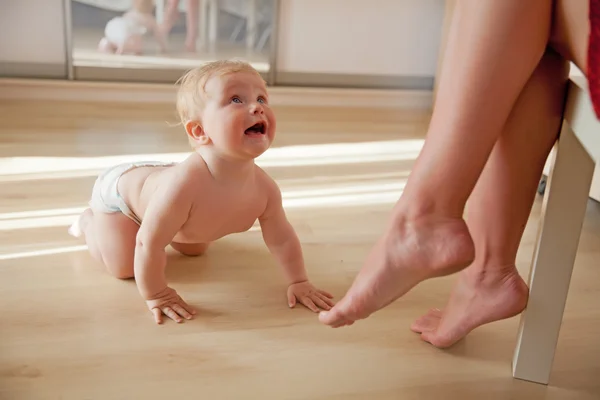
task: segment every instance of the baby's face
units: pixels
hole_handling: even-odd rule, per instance
[[[207,97],[201,120],[202,126],[206,134],[217,149],[225,154],[238,158],[256,158],[268,149],[273,140],[276,127],[275,116],[268,103],[267,91],[264,82],[254,74],[246,72],[238,72],[214,77],[209,79],[205,86],[206,96]]]

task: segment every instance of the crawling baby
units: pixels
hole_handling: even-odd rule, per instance
[[[108,21],[104,31],[104,36],[100,41],[98,45],[98,51],[106,53],[127,54],[132,54],[141,55],[143,52],[143,39],[146,34],[152,33],[159,47],[160,52],[165,52],[167,47],[166,38],[164,32],[160,29],[152,12],[154,5],[152,0],[134,0],[132,9],[123,14]]]
[[[180,80],[177,105],[181,120],[194,151],[181,163],[146,162],[116,165],[103,172],[97,179],[92,191],[90,205],[70,228],[70,233],[77,237],[84,236],[91,255],[105,266],[108,272],[119,279],[135,278],[138,289],[157,323],[163,323],[163,314],[177,322],[192,318],[196,311],[168,286],[165,276],[166,258],[165,249],[168,245],[185,255],[196,256],[203,254],[212,242],[228,234],[247,231],[258,218],[266,245],[282,269],[288,284],[287,297],[290,307],[299,302],[313,311],[328,310],[333,306],[332,295],[313,286],[307,278],[300,242],[283,209],[281,193],[276,183],[255,163],[255,159],[269,148],[275,136],[276,120],[269,104],[266,86],[259,73],[248,64],[238,61],[219,61],[210,63],[189,72]]]

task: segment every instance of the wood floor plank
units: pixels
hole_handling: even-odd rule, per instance
[[[512,379],[510,365],[519,320],[515,318],[480,327],[448,351],[435,350],[408,329],[413,320],[431,307],[442,307],[454,281],[454,276],[424,282],[391,306],[349,328],[334,330],[320,325],[315,315],[304,308],[288,309],[283,280],[257,229],[221,239],[203,257],[190,259],[169,250],[168,280],[199,312],[195,320],[155,326],[132,281],[120,281],[107,276],[86,251],[82,242],[67,236],[66,229],[75,214],[86,205],[97,172],[121,157],[156,155],[183,157],[189,150],[182,128],[166,123],[175,122],[173,105],[136,105],[15,101],[0,103],[0,297],[2,301],[0,329],[0,399],[76,399],[191,398],[227,399],[250,398],[279,399],[517,399],[600,399],[600,206],[591,201],[588,208],[550,385],[546,387]],[[279,107],[276,112],[279,119],[276,144],[260,161],[281,186],[288,214],[301,239],[310,278],[339,299],[351,283],[368,251],[382,230],[391,207],[400,194],[422,142],[429,115],[401,111],[370,109]],[[527,275],[541,204],[537,199],[518,254],[518,270]]]

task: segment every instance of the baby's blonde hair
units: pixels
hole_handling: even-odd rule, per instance
[[[185,125],[189,121],[199,117],[198,112],[202,107],[202,101],[204,98],[206,82],[213,76],[222,76],[230,73],[243,72],[254,73],[262,79],[259,72],[247,62],[239,60],[220,60],[218,61],[210,62],[186,72],[177,82],[180,86],[177,95],[176,107],[181,123]]]

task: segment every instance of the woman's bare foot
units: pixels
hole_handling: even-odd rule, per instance
[[[401,218],[395,218],[391,226],[375,245],[349,291],[332,310],[320,314],[320,321],[333,327],[348,325],[359,319],[364,319],[374,312],[388,305],[407,292],[417,284],[425,279],[442,276],[457,272],[469,265],[474,259],[474,245],[464,220],[433,215],[427,215],[409,221]]]
[[[186,39],[185,44],[185,48],[187,52],[192,52],[192,53],[196,52],[196,42],[195,38],[191,38],[193,39]]]
[[[443,311],[433,309],[415,321],[411,327],[414,332],[421,333],[421,338],[435,346],[441,348],[450,347],[464,337],[475,328],[484,324],[512,317],[520,313],[525,309],[528,299],[528,287],[519,274],[515,265],[500,268],[483,270],[472,266],[461,272],[447,305]]]

